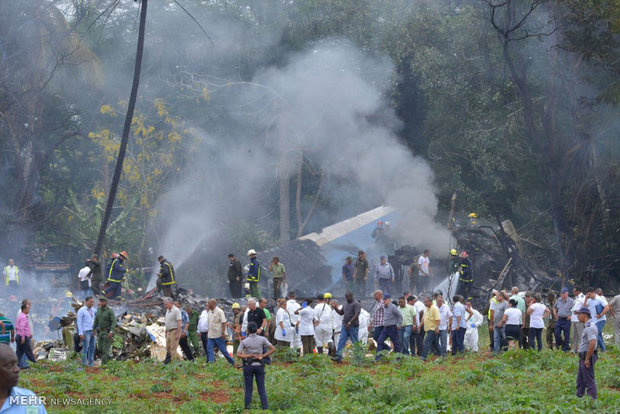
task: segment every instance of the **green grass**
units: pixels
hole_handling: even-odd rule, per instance
[[[600,357],[596,367],[599,396],[597,401],[575,397],[576,356],[553,351],[533,352],[511,351],[493,359],[483,348],[481,353],[424,362],[408,357],[399,360],[390,354],[377,364],[370,358],[355,363],[349,356],[342,365],[333,363],[326,357],[310,355],[295,363],[279,362],[267,367],[267,391],[271,410],[300,413],[362,413],[374,412],[407,413],[484,413],[507,412],[530,413],[607,413],[620,412],[620,350],[612,348]],[[167,366],[151,361],[138,363],[113,361],[104,368],[81,370],[78,357],[63,363],[44,362],[21,374],[20,386],[31,389],[41,396],[60,398],[111,398],[110,405],[87,407],[80,405],[47,407],[51,413],[151,413],[180,412],[184,413],[243,412],[242,370],[231,368],[224,360],[208,366],[202,357],[198,363],[180,362]],[[258,395],[254,392],[253,410],[260,407]]]

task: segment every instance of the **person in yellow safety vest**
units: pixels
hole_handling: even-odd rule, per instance
[[[490,348],[492,352],[494,348],[494,339],[493,324],[491,312],[495,310],[495,306],[498,302],[497,297],[498,291],[495,289],[493,289],[491,298],[489,301],[489,309],[487,315],[488,321],[489,321],[488,325],[490,342]]]
[[[162,256],[159,256],[158,259],[161,267],[158,276],[158,289],[160,286],[164,293],[164,296],[168,297],[175,298],[176,294],[176,282],[175,273],[173,265]]]
[[[247,253],[250,259],[250,263],[248,265],[247,281],[250,286],[251,295],[259,300],[262,297],[258,286],[259,283],[261,270],[260,269],[260,264],[257,258],[256,250],[250,249]]]
[[[8,266],[4,268],[3,272],[5,279],[5,281],[7,296],[14,295],[19,295],[19,268],[14,265],[14,260],[9,258],[8,262]]]
[[[121,283],[127,270],[123,265],[124,262],[127,258],[128,254],[124,251],[119,253],[118,257],[112,259],[109,265],[106,270],[107,280],[109,284],[108,288],[104,291],[105,295],[114,299],[118,299],[121,297],[122,285]]]
[[[477,219],[478,217],[476,213],[473,212],[468,215],[470,227],[476,227],[477,225]]]

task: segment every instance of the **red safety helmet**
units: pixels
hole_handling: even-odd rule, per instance
[[[382,221],[378,221],[377,224],[378,226],[382,226],[383,224],[383,222]]]
[[[469,255],[468,254],[466,251],[462,251],[464,252],[461,252],[459,256],[462,258],[468,258]]]
[[[129,258],[128,257],[128,255],[126,251],[122,251],[120,254],[120,256],[121,256],[125,259]]]
[[[111,259],[115,259],[119,257],[119,254],[118,253],[114,253],[111,255]]]

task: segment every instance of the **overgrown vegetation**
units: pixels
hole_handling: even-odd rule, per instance
[[[377,365],[368,360],[367,366],[357,366],[349,362],[334,364],[325,357],[308,356],[293,364],[276,362],[267,367],[267,391],[271,410],[296,413],[339,412],[359,413],[371,411],[397,413],[423,412],[428,413],[488,413],[502,411],[508,406],[510,412],[533,413],[563,413],[616,412],[620,406],[620,352],[613,348],[599,359],[596,370],[599,392],[599,400],[579,399],[575,396],[575,378],[577,370],[577,357],[546,349],[542,353],[512,351],[494,359],[484,353],[424,362],[416,358],[406,357],[398,361],[390,355]],[[241,371],[230,367],[224,360],[208,366],[202,357],[197,363],[183,362],[166,366],[150,361],[138,363],[113,361],[106,368],[81,370],[78,358],[65,363],[42,363],[21,374],[20,386],[32,389],[40,395],[58,398],[110,398],[110,405],[93,407],[74,406],[48,407],[50,412],[67,413],[89,412],[112,413],[158,413],[171,412],[194,413],[234,413],[243,411],[243,388]],[[252,409],[260,409],[256,392]]]

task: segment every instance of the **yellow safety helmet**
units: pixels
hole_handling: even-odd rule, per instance
[[[478,217],[476,213],[473,212],[469,214],[468,217],[471,218],[476,218]]]
[[[240,309],[240,304],[236,302],[232,304],[232,309]]]
[[[450,253],[453,256],[457,256],[458,254],[457,250],[456,249],[452,249],[451,248]]]
[[[65,296],[68,298],[72,298],[73,296],[72,292],[70,291],[66,291]]]
[[[324,292],[323,299],[330,299],[332,298],[332,294],[328,292],[326,292],[325,294]]]

